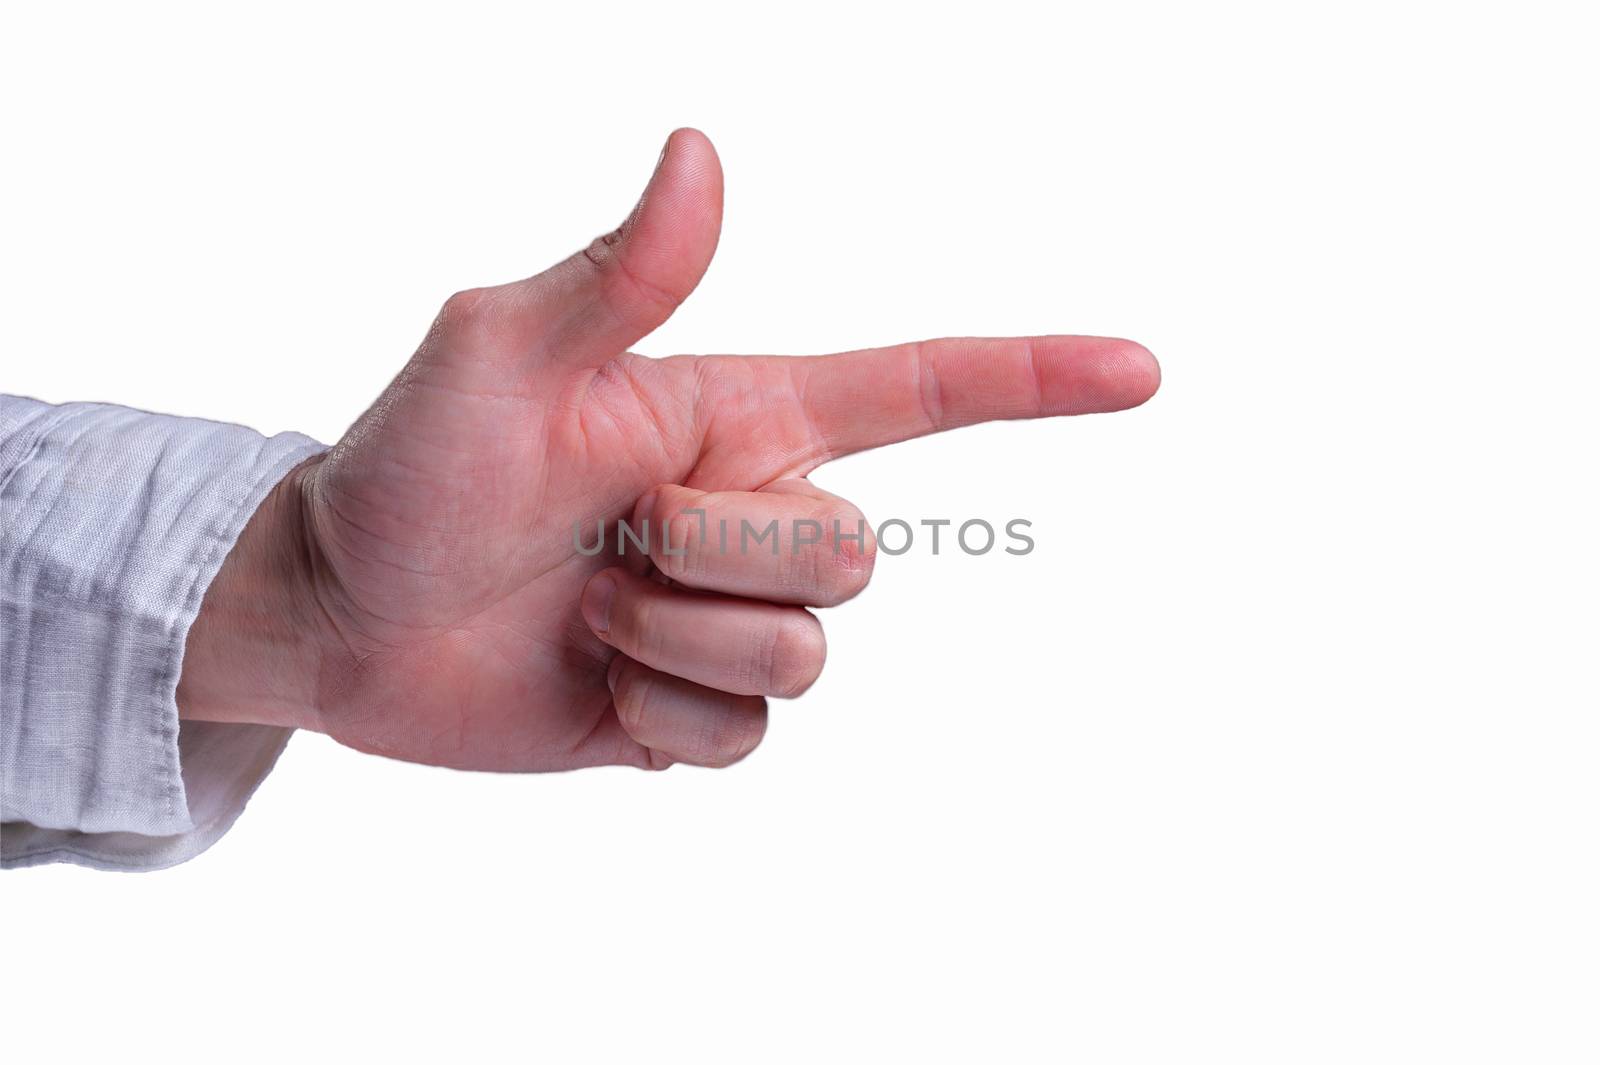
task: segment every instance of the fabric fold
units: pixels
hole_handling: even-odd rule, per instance
[[[87,403],[56,405],[0,395],[0,822],[0,865],[17,866],[59,861],[116,869],[155,869],[193,857],[226,831],[285,746],[290,730],[268,726],[179,722],[175,695],[187,636],[209,586],[252,514],[283,475],[324,446],[295,432],[266,437],[242,426]]]

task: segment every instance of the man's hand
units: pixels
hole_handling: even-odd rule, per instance
[[[210,589],[190,636],[178,699],[185,718],[281,723],[316,729],[360,750],[435,764],[494,770],[554,770],[609,763],[727,765],[749,752],[764,734],[767,696],[798,696],[823,667],[824,637],[808,606],[836,605],[862,590],[873,566],[873,540],[850,541],[862,516],[852,505],[809,484],[808,472],[844,454],[981,421],[1111,411],[1142,404],[1159,385],[1156,361],[1132,341],[1071,336],[939,340],[820,357],[640,356],[626,350],[661,324],[702,278],[718,241],[722,200],[720,162],[704,135],[683,129],[672,135],[640,203],[618,230],[531,280],[453,295],[406,368],[330,453],[287,477],[255,516]],[[714,534],[699,544],[699,507],[710,527],[779,524],[780,549],[720,550]],[[613,533],[620,518],[649,529],[651,553],[619,564]],[[574,525],[592,546],[599,521],[608,529],[606,550],[591,557],[574,548]],[[795,521],[820,523],[824,537],[795,551]],[[661,549],[665,523],[674,553]]]

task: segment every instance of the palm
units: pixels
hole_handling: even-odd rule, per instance
[[[528,282],[453,297],[407,369],[307,480],[311,537],[319,567],[319,598],[348,655],[348,667],[326,683],[323,700],[327,731],[354,747],[414,760],[488,769],[556,769],[603,763],[652,764],[652,755],[619,722],[606,676],[613,650],[586,626],[578,602],[590,577],[617,562],[613,545],[596,557],[575,550],[575,525],[591,543],[597,521],[612,529],[656,485],[749,493],[792,480],[837,454],[982,419],[1117,408],[1142,399],[1154,382],[1107,371],[1122,351],[1072,337],[1021,341],[950,341],[810,359],[720,357],[647,359],[624,349],[657,325],[696,283],[715,248],[721,179],[708,143],[693,133],[679,134],[638,210],[618,233]],[[1056,357],[1068,342],[1084,349],[1075,360]]]

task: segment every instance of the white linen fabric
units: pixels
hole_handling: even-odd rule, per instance
[[[206,590],[255,509],[281,477],[324,446],[294,432],[265,437],[245,427],[92,403],[56,405],[0,394],[0,865],[11,867],[64,861],[98,868],[140,870],[167,867],[199,854],[227,830],[285,746],[291,729],[254,725],[179,722],[175,695],[187,635]]]

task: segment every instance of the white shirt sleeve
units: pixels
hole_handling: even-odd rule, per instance
[[[0,865],[10,867],[62,861],[109,869],[155,869],[182,862],[205,849],[228,829],[288,741],[289,728],[179,721],[175,696],[186,639],[206,590],[252,514],[275,484],[298,463],[324,449],[314,440],[291,432],[267,438],[245,427],[89,403],[57,405],[0,395]]]

